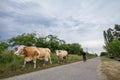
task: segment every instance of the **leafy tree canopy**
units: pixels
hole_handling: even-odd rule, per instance
[[[107,51],[108,55],[108,56],[113,57],[120,57],[120,25],[118,25],[116,24],[114,28],[114,29],[109,28],[107,31],[103,31],[104,38],[105,40],[105,44],[104,49]]]
[[[45,47],[50,48],[53,53],[54,51],[59,49],[60,51],[60,49],[63,50],[67,50],[69,53],[74,54],[80,54],[80,52],[84,49],[82,49],[80,44],[78,43],[66,44],[66,42],[65,41],[60,39],[56,36],[55,35],[51,35],[51,34],[45,37],[36,37],[36,34],[32,33],[26,33],[28,34],[23,33],[25,34],[19,35],[8,40],[9,44],[12,46],[21,45],[32,46],[33,45],[37,47]]]

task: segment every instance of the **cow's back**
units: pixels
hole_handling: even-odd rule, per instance
[[[51,50],[49,48],[45,48],[45,50],[49,52],[50,54],[51,52]]]
[[[38,48],[38,49],[40,52],[40,58],[45,58],[46,54],[48,54],[48,53],[45,48]]]
[[[38,56],[40,53],[36,47],[25,47],[24,49],[24,53],[25,57],[31,57]]]

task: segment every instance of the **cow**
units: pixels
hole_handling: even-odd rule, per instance
[[[48,62],[49,59],[50,63],[51,65],[52,63],[51,58],[50,54],[51,56],[50,52],[51,54],[51,50],[48,48],[38,48],[38,49],[40,53],[39,59],[42,60],[44,60],[44,62],[43,66],[45,66],[45,62]]]
[[[42,48],[44,49],[48,52],[51,53],[51,50],[48,48]]]
[[[65,60],[67,63],[68,53],[66,50],[56,50],[55,53],[58,59],[58,63],[60,63],[60,60],[66,59]]]
[[[31,46],[26,46],[23,45],[19,46],[19,47],[15,49],[14,54],[18,56],[24,56],[24,63],[23,67],[25,67],[27,61],[28,62],[33,60],[34,66],[35,69],[36,67],[36,61],[39,57],[40,56],[40,52],[37,47]]]

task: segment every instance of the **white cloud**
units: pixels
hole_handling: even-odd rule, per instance
[[[81,44],[84,48],[88,48],[88,50],[93,52],[97,52],[97,53],[103,50],[102,47],[104,43],[103,34],[102,32],[110,27],[114,27],[114,24],[120,24],[120,17],[119,12],[120,14],[119,8],[120,10],[120,4],[119,6],[120,1],[119,0],[113,1],[115,0],[98,0],[100,1],[92,0],[45,0],[15,0],[7,1],[9,0],[5,0],[0,3],[0,32],[2,35],[0,34],[0,36],[6,38],[4,39],[9,38],[22,33],[26,33],[36,31],[38,34],[43,35],[53,34],[64,40],[68,43],[77,42]]]

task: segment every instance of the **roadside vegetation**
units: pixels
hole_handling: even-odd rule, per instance
[[[120,25],[118,25],[116,24],[114,28],[114,29],[109,28],[109,29],[103,32],[104,37],[105,41],[104,50],[105,48],[106,52],[101,52],[101,56],[100,54],[102,62],[99,67],[99,72],[101,76],[101,80],[120,80]]]
[[[65,40],[60,40],[60,39],[56,37],[58,36],[50,35],[49,35],[45,37],[36,37],[36,34],[32,33],[26,33],[28,34],[23,33],[25,34],[19,35],[10,39],[6,41],[0,41],[0,79],[9,77],[22,74],[31,72],[40,70],[48,68],[62,65],[67,64],[78,61],[81,61],[82,60],[82,56],[81,53],[83,50],[83,49],[79,43],[73,43],[69,44],[64,41]],[[39,60],[37,60],[37,67],[35,70],[33,67],[33,63],[32,61],[27,63],[25,68],[22,67],[24,60],[25,59],[21,56],[15,56],[13,52],[14,52],[14,48],[18,46],[19,45],[34,46],[39,47],[43,47],[43,48],[45,47],[50,48],[51,52],[52,50],[51,57],[53,64],[49,64],[49,63],[48,61],[44,67],[43,65],[43,61]],[[57,58],[55,54],[55,50],[57,50],[58,49],[67,50],[69,54],[67,63],[64,62],[59,64],[57,62]],[[87,53],[87,58],[90,59],[94,57],[96,57],[96,55]]]
[[[120,59],[120,25],[118,25],[116,24],[114,28],[114,29],[109,28],[109,29],[103,32],[105,42],[104,49],[107,51],[104,53],[103,53],[100,55],[104,54],[105,55],[106,52],[106,54],[107,56],[111,58],[118,59]]]
[[[10,54],[4,54],[0,55],[0,78],[6,78],[12,76],[18,75],[20,74],[27,73],[40,70],[48,68],[62,65],[71,63],[75,62],[80,61],[82,60],[82,56],[80,55],[73,54],[69,54],[67,63],[64,62],[59,64],[57,62],[57,58],[55,54],[53,52],[51,56],[53,64],[49,64],[49,63],[48,61],[44,67],[43,65],[43,61],[41,60],[37,60],[37,67],[35,70],[33,67],[33,63],[32,61],[27,63],[25,68],[22,67],[24,60],[24,58],[19,56],[15,56],[13,53],[13,52],[8,53]],[[88,59],[90,59],[97,56],[90,54],[88,55]]]

